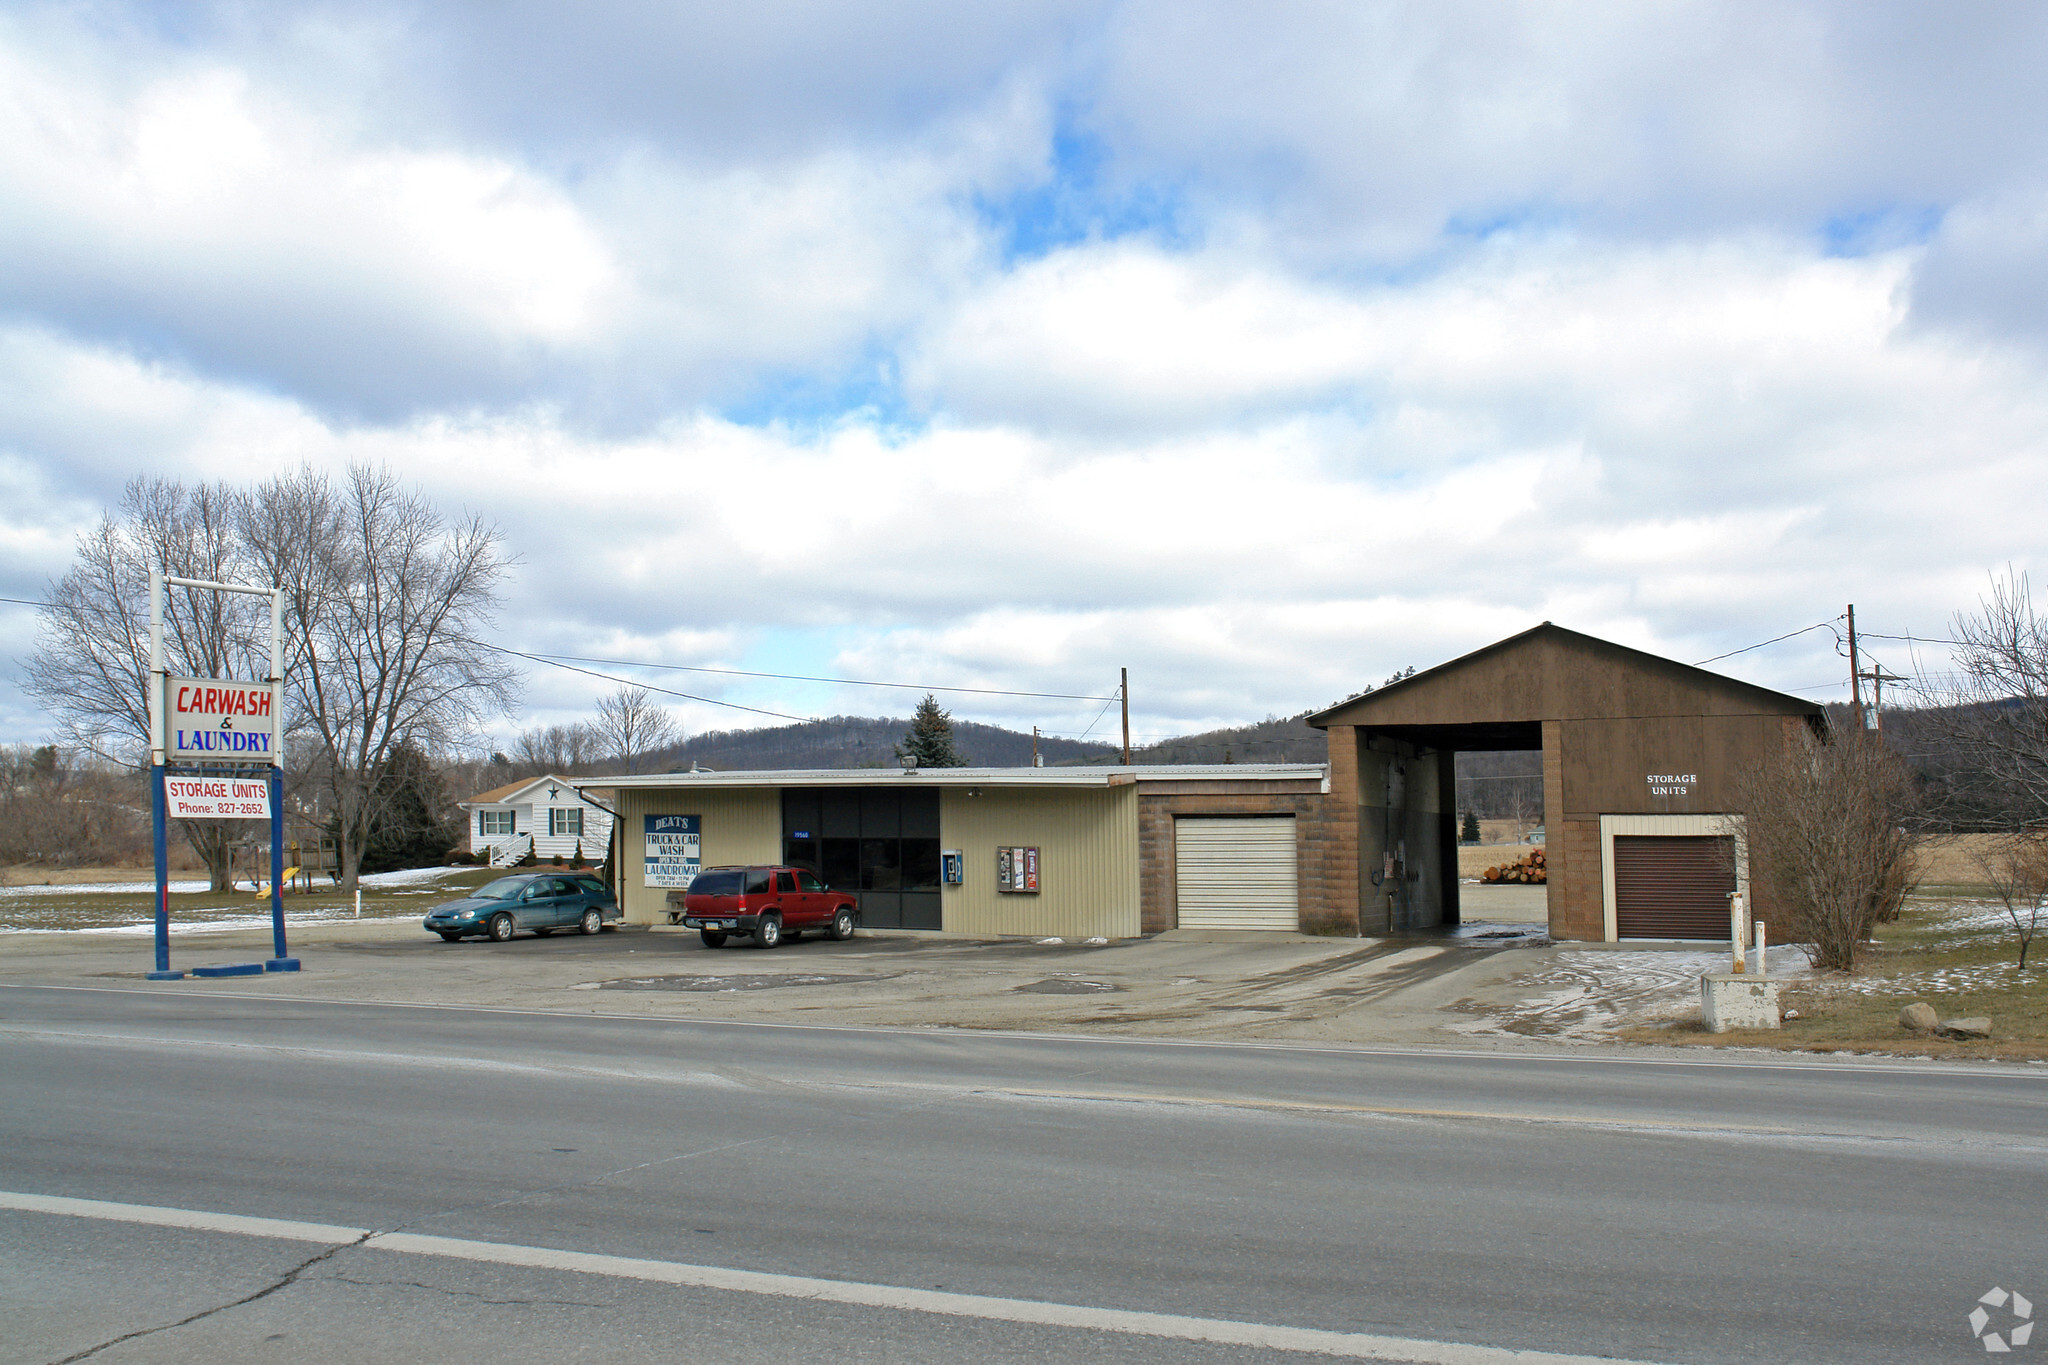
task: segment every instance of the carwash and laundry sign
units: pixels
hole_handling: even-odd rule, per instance
[[[167,756],[171,762],[188,761],[270,764],[274,759],[276,697],[270,683],[242,683],[213,679],[170,678],[166,680]]]

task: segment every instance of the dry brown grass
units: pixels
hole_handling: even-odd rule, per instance
[[[2048,972],[2032,960],[2024,974],[2014,968],[2018,945],[2009,929],[1993,925],[1959,926],[1954,916],[1968,904],[1949,899],[1910,900],[1898,923],[1879,927],[1854,976],[1830,975],[1788,985],[1781,998],[1785,1008],[1799,1012],[1780,1029],[1707,1034],[1697,1022],[1624,1030],[1619,1036],[1631,1041],[1681,1045],[1765,1047],[1788,1050],[1874,1052],[1956,1059],[2048,1060]],[[1991,1039],[1964,1043],[1915,1033],[1898,1024],[1899,1010],[1919,1000],[1930,1004],[1942,1019],[1988,1015],[1993,1022]]]

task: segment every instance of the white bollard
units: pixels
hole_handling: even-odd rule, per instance
[[[354,894],[354,917],[359,919],[361,914],[361,893],[359,887]]]
[[[1745,909],[1743,897],[1737,893],[1729,896],[1732,955],[1732,974],[1746,974],[1744,943],[1745,936]]]
[[[1767,978],[1766,939],[1766,925],[1759,921],[1754,924],[1754,943],[1758,978]]]

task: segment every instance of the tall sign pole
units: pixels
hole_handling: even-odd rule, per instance
[[[168,935],[168,877],[165,707],[164,578],[160,571],[152,570],[150,584],[150,671],[146,687],[150,749],[153,842],[156,895],[154,922],[155,970],[147,974],[151,980],[180,980],[184,974],[170,970]]]
[[[282,673],[282,590],[271,588],[270,708],[271,730],[269,781],[271,821],[271,891],[274,949],[274,957],[269,965],[272,970],[296,970],[299,964],[288,955],[281,881],[284,873],[284,849],[282,753],[283,678]]]

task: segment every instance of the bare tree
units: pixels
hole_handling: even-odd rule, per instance
[[[532,728],[521,733],[515,742],[509,765],[509,771],[520,776],[536,776],[552,773],[567,775],[579,774],[595,764],[604,751],[602,739],[594,727],[579,723]]]
[[[682,738],[680,729],[668,711],[653,702],[649,691],[644,687],[623,685],[614,692],[600,699],[593,728],[605,755],[614,759],[625,773],[636,773],[647,756],[678,742]]]
[[[2018,968],[2023,971],[2031,941],[2048,915],[2048,832],[2035,829],[1997,836],[1991,846],[1976,853],[1974,859],[1987,884],[2003,906],[2013,926],[2019,945]]]
[[[79,538],[74,564],[46,593],[37,646],[26,665],[26,690],[39,699],[76,746],[110,761],[141,769],[148,762],[149,574],[220,581],[247,579],[254,571],[237,534],[237,495],[225,484],[187,486],[174,480],[137,478],[124,489],[119,520],[110,515]],[[171,589],[166,594],[165,643],[167,668],[186,677],[268,677],[268,620],[260,599],[199,589]],[[240,824],[211,820],[182,823],[182,833],[208,869],[214,891],[228,890],[229,849]]]
[[[1872,926],[1895,918],[1914,881],[1912,841],[1905,826],[1915,800],[1910,772],[1877,735],[1847,729],[1826,742],[1792,743],[1760,764],[1736,784],[1745,819],[1738,835],[1761,904],[1772,906],[1774,937],[1799,943],[1817,968],[1850,970]]]
[[[308,467],[262,484],[242,501],[243,536],[264,575],[284,591],[288,724],[317,742],[326,789],[323,805],[336,830],[342,889],[355,887],[368,837],[394,790],[392,755],[401,743],[436,752],[515,702],[518,676],[505,656],[478,641],[494,617],[499,583],[508,566],[496,528],[475,517],[448,523],[420,495],[401,486],[389,471],[353,465],[339,483]]]
[[[1947,687],[1929,690],[1928,699],[1938,707],[1924,714],[1951,751],[1961,772],[1960,785],[1977,797],[1974,805],[1995,809],[2002,820],[2016,826],[2048,816],[2048,625],[2036,613],[2027,576],[2008,569],[2003,578],[1994,578],[1976,613],[1958,613],[1952,622],[1955,670]]]

